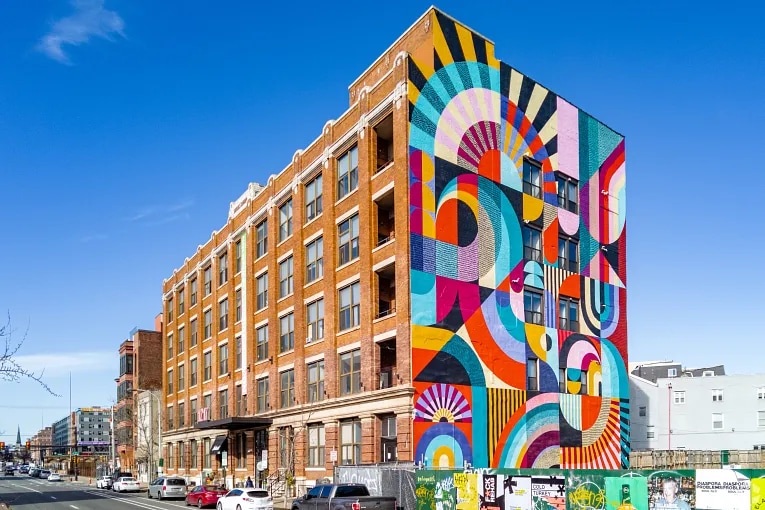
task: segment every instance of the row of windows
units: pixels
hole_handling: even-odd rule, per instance
[[[557,323],[559,329],[577,332],[579,331],[579,299],[562,296],[558,297],[558,310]],[[531,288],[524,289],[524,319],[526,323],[541,325],[545,324],[544,302],[542,292]]]
[[[578,241],[565,236],[558,236],[558,264],[560,268],[573,272],[579,272]],[[534,226],[524,226],[523,231],[523,241],[524,245],[523,252],[524,259],[543,263],[542,250],[542,231]]]
[[[177,388],[173,385],[176,381],[174,377],[175,369],[172,368],[167,371],[167,382],[166,386],[168,394],[185,390],[185,378],[186,372],[184,363],[180,363],[177,368]],[[230,373],[229,346],[227,342],[218,346],[218,354],[217,373],[219,377]],[[211,380],[213,376],[212,355],[212,351],[210,350],[203,353],[203,383]],[[195,357],[188,361],[190,366],[189,371],[190,382],[189,387],[193,387],[197,385],[199,376],[198,369],[198,358]],[[235,343],[234,370],[240,370],[242,367],[242,341],[240,336],[236,336]]]
[[[677,390],[673,392],[673,400],[674,404],[686,404],[686,390]],[[712,389],[710,390],[712,402],[722,402],[724,397],[724,389]],[[761,387],[756,390],[757,399],[764,400],[765,398],[765,387]]]
[[[725,421],[724,417],[724,413],[711,413],[712,430],[723,430]],[[765,427],[765,411],[756,411],[756,426],[761,429]],[[655,438],[654,425],[648,425],[647,439],[651,439]],[[640,416],[645,416],[645,407],[640,407]]]
[[[561,173],[556,173],[556,184],[557,190],[558,206],[574,213],[578,213],[579,208],[578,203],[578,182],[573,178]],[[542,199],[543,172],[540,164],[537,162],[528,158],[524,158],[523,165],[523,192],[534,197]]]
[[[338,355],[338,392],[340,396],[350,395],[363,391],[361,376],[361,350],[357,349]],[[307,402],[312,403],[322,401],[327,395],[325,389],[325,370],[324,359],[306,364],[306,378]],[[280,408],[287,408],[296,404],[295,389],[295,372],[293,368],[279,373],[279,391],[278,404]],[[269,377],[256,380],[256,413],[266,412],[270,409],[269,390]],[[229,398],[228,389],[218,391],[218,407],[214,418],[223,419],[229,416]],[[241,384],[235,387],[235,415],[240,416],[247,413],[246,402],[246,394],[242,394]],[[179,427],[186,426],[184,403],[179,403],[178,407]],[[197,421],[197,398],[191,399],[191,426]],[[167,408],[167,426],[170,430],[175,426],[173,406]],[[191,363],[191,386],[195,385],[197,380],[196,367],[196,358]],[[173,369],[167,372],[168,395],[173,393]],[[203,406],[212,412],[212,394],[203,396]],[[208,351],[205,355],[205,377],[211,374],[211,364]],[[184,371],[181,365],[178,375],[179,391],[183,389]]]
[[[540,387],[539,372],[540,374],[539,359],[535,358],[528,358],[526,366],[526,378],[527,390],[532,391],[539,391]],[[586,395],[592,395],[601,396],[602,390],[600,385],[596,388],[590,388],[588,380],[589,374],[587,370],[579,370],[580,383],[580,387],[577,394]],[[561,367],[558,374],[559,393],[569,393],[567,386],[567,377],[568,369]]]

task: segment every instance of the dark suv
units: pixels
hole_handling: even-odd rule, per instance
[[[5,469],[5,475],[8,476],[15,476],[15,471],[13,467],[14,466],[7,466]]]

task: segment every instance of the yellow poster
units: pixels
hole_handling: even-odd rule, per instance
[[[476,510],[478,507],[478,475],[473,473],[454,473],[454,483],[456,490],[456,494],[457,502],[456,506],[457,510]]]
[[[752,478],[750,481],[751,509],[754,510],[765,510],[765,478]]]

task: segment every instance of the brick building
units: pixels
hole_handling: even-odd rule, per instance
[[[156,390],[162,386],[162,364],[161,359],[162,345],[161,318],[157,317],[154,324],[158,331],[134,329],[127,340],[123,341],[119,348],[120,363],[119,370],[119,377],[115,379],[117,386],[117,397],[114,412],[114,425],[115,443],[119,466],[124,471],[131,471],[136,468],[135,457],[135,448],[137,431],[135,409],[138,390]]]
[[[298,486],[332,474],[332,465],[406,460],[441,466],[620,467],[628,454],[627,385],[623,137],[527,77],[494,58],[493,43],[432,7],[349,87],[350,109],[323,127],[320,136],[264,185],[253,184],[230,205],[228,222],[164,281],[164,455],[168,472],[194,477],[207,472],[235,483],[249,476],[292,479]]]
[[[47,426],[40,430],[30,439],[31,447],[31,457],[34,462],[39,463],[43,462],[47,458],[52,456],[53,434],[53,426]]]

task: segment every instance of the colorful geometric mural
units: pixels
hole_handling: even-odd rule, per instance
[[[629,450],[629,407],[627,378],[625,168],[623,137],[516,70],[494,58],[494,45],[436,10],[430,20],[431,46],[410,56],[408,68],[412,364],[415,392],[415,461],[426,465],[525,468],[619,468],[627,466]]]

